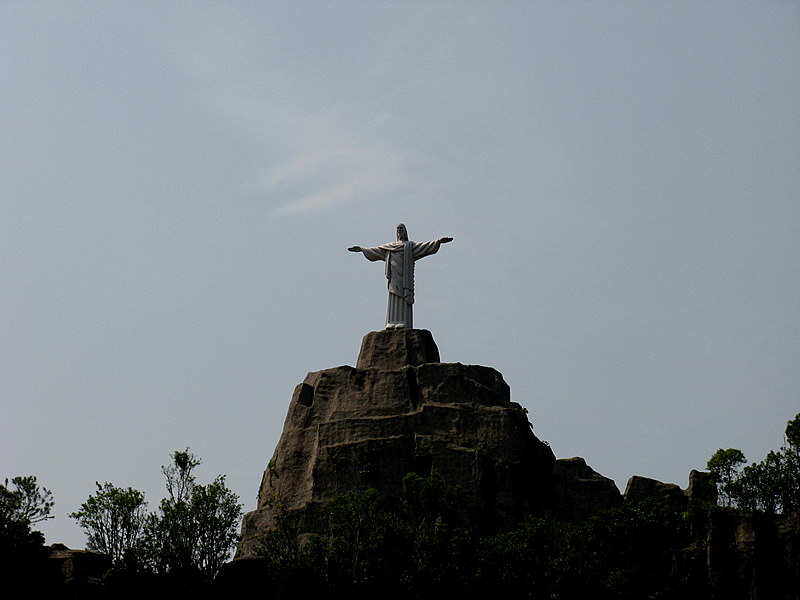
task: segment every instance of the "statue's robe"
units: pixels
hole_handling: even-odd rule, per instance
[[[441,244],[439,240],[424,242],[400,241],[393,242],[370,248],[362,248],[362,252],[367,259],[371,261],[385,260],[385,272],[388,282],[388,289],[389,293],[386,322],[386,328],[398,326],[408,328],[413,328],[413,319],[412,308],[414,301],[414,261],[437,252]]]

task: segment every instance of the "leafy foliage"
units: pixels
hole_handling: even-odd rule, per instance
[[[586,520],[576,522],[561,520],[551,516],[531,517],[515,530],[481,540],[478,586],[485,591],[500,590],[512,597],[557,598],[645,598],[675,592],[676,585],[671,576],[671,565],[676,552],[688,542],[687,530],[678,512],[665,504],[652,502],[636,502],[608,510]]]
[[[460,589],[473,570],[474,556],[473,547],[476,536],[466,514],[462,508],[466,504],[463,492],[459,487],[448,484],[436,470],[426,477],[411,472],[405,476],[402,483],[402,493],[398,516],[400,537],[405,542],[404,553],[410,558],[405,577],[412,589],[427,588],[445,594]]]
[[[745,466],[740,472],[740,466],[746,462],[744,454],[738,449],[719,450],[709,459],[707,467],[716,481],[722,506],[732,506],[749,510],[760,510],[768,514],[800,510],[800,413],[787,423],[785,431],[785,442],[779,451],[770,451],[763,461]]]
[[[390,589],[395,593],[414,596],[416,590],[424,589],[439,593],[461,589],[461,575],[472,570],[472,540],[460,508],[463,498],[457,489],[447,485],[437,472],[424,478],[412,473],[404,478],[402,496],[395,502],[386,501],[375,488],[360,492],[349,491],[336,497],[329,503],[329,530],[323,535],[312,536],[301,543],[297,534],[297,520],[277,501],[276,525],[263,536],[258,554],[266,561],[269,585],[276,598],[305,598],[316,590],[339,591],[354,597],[373,597]]]
[[[146,504],[144,494],[132,488],[119,488],[107,482],[102,485],[96,481],[97,491],[82,504],[80,510],[70,514],[87,533],[87,549],[109,554],[113,564],[120,564],[127,553],[137,550],[146,517]]]
[[[225,486],[225,476],[218,476],[213,482],[205,486],[199,485],[194,488],[190,505],[196,534],[194,557],[195,563],[208,578],[212,577],[216,574],[227,559],[238,538],[237,530],[242,512],[237,496]]]
[[[721,449],[717,450],[707,463],[707,468],[718,485],[718,497],[722,506],[731,506],[737,493],[736,488],[736,482],[739,477],[739,467],[747,461],[743,453],[737,449],[730,448],[725,450]]]
[[[171,576],[174,581],[212,580],[229,555],[238,538],[236,531],[241,512],[238,496],[226,487],[224,476],[220,476],[207,485],[197,484],[192,471],[202,462],[187,449],[171,454],[172,462],[163,468],[168,496],[161,501],[157,511],[147,514],[143,493],[131,488],[119,488],[109,483],[97,484],[98,490],[81,506],[81,510],[71,514],[86,532],[88,539],[87,548],[109,553],[116,568],[129,571]]]
[[[402,559],[399,549],[400,544],[397,518],[380,505],[377,489],[370,489],[363,493],[351,492],[338,496],[330,504],[330,532],[327,538],[327,548],[328,580],[335,588],[355,588],[378,591],[384,574],[403,571],[397,560]]]
[[[788,422],[785,431],[785,438],[786,442],[781,451],[783,460],[784,475],[780,495],[780,502],[784,511],[800,511],[800,413]]]
[[[158,513],[151,514],[146,525],[143,557],[148,567],[157,573],[183,575],[200,573],[205,580],[213,578],[227,558],[238,537],[236,533],[241,510],[238,498],[225,484],[225,476],[219,476],[209,485],[197,484],[192,471],[202,462],[187,450],[172,453],[172,464],[161,467],[166,479],[168,497],[161,501]]]
[[[0,519],[3,523],[10,522],[23,522],[29,525],[53,518],[50,513],[54,504],[51,492],[45,488],[38,486],[36,476],[13,477],[11,483],[15,489],[10,489],[8,479],[5,480],[5,484],[0,486]]]
[[[193,490],[195,486],[195,478],[193,474],[193,470],[202,463],[202,460],[195,457],[188,448],[183,451],[176,451],[172,453],[172,463],[161,468],[166,480],[166,485],[169,496],[169,501],[173,503],[184,503],[189,501]]]
[[[314,596],[316,591],[321,590],[325,587],[325,564],[327,552],[324,539],[320,536],[311,538],[302,544],[298,536],[298,520],[287,511],[282,503],[275,499],[276,517],[275,525],[261,537],[258,553],[265,561],[268,566],[265,583],[271,589],[273,597],[282,599],[295,598],[301,599]]]
[[[341,494],[330,503],[329,531],[303,544],[297,539],[297,522],[284,510],[278,511],[277,526],[265,536],[260,554],[265,561],[267,585],[275,598],[301,598],[315,593],[336,591],[357,599],[389,594],[411,598],[472,597],[637,599],[674,593],[679,597],[680,583],[672,580],[673,557],[688,543],[688,525],[677,510],[661,503],[630,503],[581,522],[569,522],[550,516],[530,517],[513,530],[490,536],[480,536],[460,507],[465,505],[463,491],[446,483],[437,472],[427,476],[407,474],[399,501],[383,500],[377,490]]]
[[[24,570],[41,557],[45,539],[42,533],[31,528],[33,524],[52,518],[50,513],[54,504],[51,491],[39,486],[35,476],[12,477],[11,483],[7,478],[0,488],[0,563],[11,572],[21,573],[20,569]]]

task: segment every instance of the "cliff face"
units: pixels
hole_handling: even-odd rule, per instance
[[[772,516],[757,512],[732,509],[721,509],[714,512],[709,518],[704,544],[698,544],[700,550],[694,554],[695,567],[713,599],[748,600],[770,599],[797,600],[800,596],[800,513]],[[683,570],[691,572],[688,567]]]
[[[273,526],[278,504],[299,519],[301,533],[319,533],[327,527],[327,502],[341,492],[374,488],[386,496],[398,495],[404,475],[413,471],[425,475],[434,469],[463,489],[472,502],[468,509],[488,531],[514,522],[526,513],[541,511],[550,504],[555,457],[549,447],[534,436],[524,408],[510,400],[510,390],[499,372],[489,367],[439,362],[439,353],[429,331],[402,329],[371,332],[364,338],[356,368],[344,366],[311,373],[295,388],[279,443],[263,477],[256,510],[245,515],[238,558],[253,555],[259,534]]]

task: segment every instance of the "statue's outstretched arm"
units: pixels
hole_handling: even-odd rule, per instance
[[[439,239],[440,244],[441,243],[447,243],[453,241],[453,238],[451,237],[443,237]]]
[[[348,251],[355,252],[361,252],[362,250],[363,249],[359,246],[353,246],[349,248],[348,247]]]

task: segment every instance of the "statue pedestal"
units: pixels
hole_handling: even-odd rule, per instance
[[[366,334],[363,339],[356,367],[360,370],[369,369],[391,370],[400,369],[406,366],[417,366],[428,363],[440,363],[440,358],[438,349],[430,331],[421,329],[401,329],[375,331]]]

